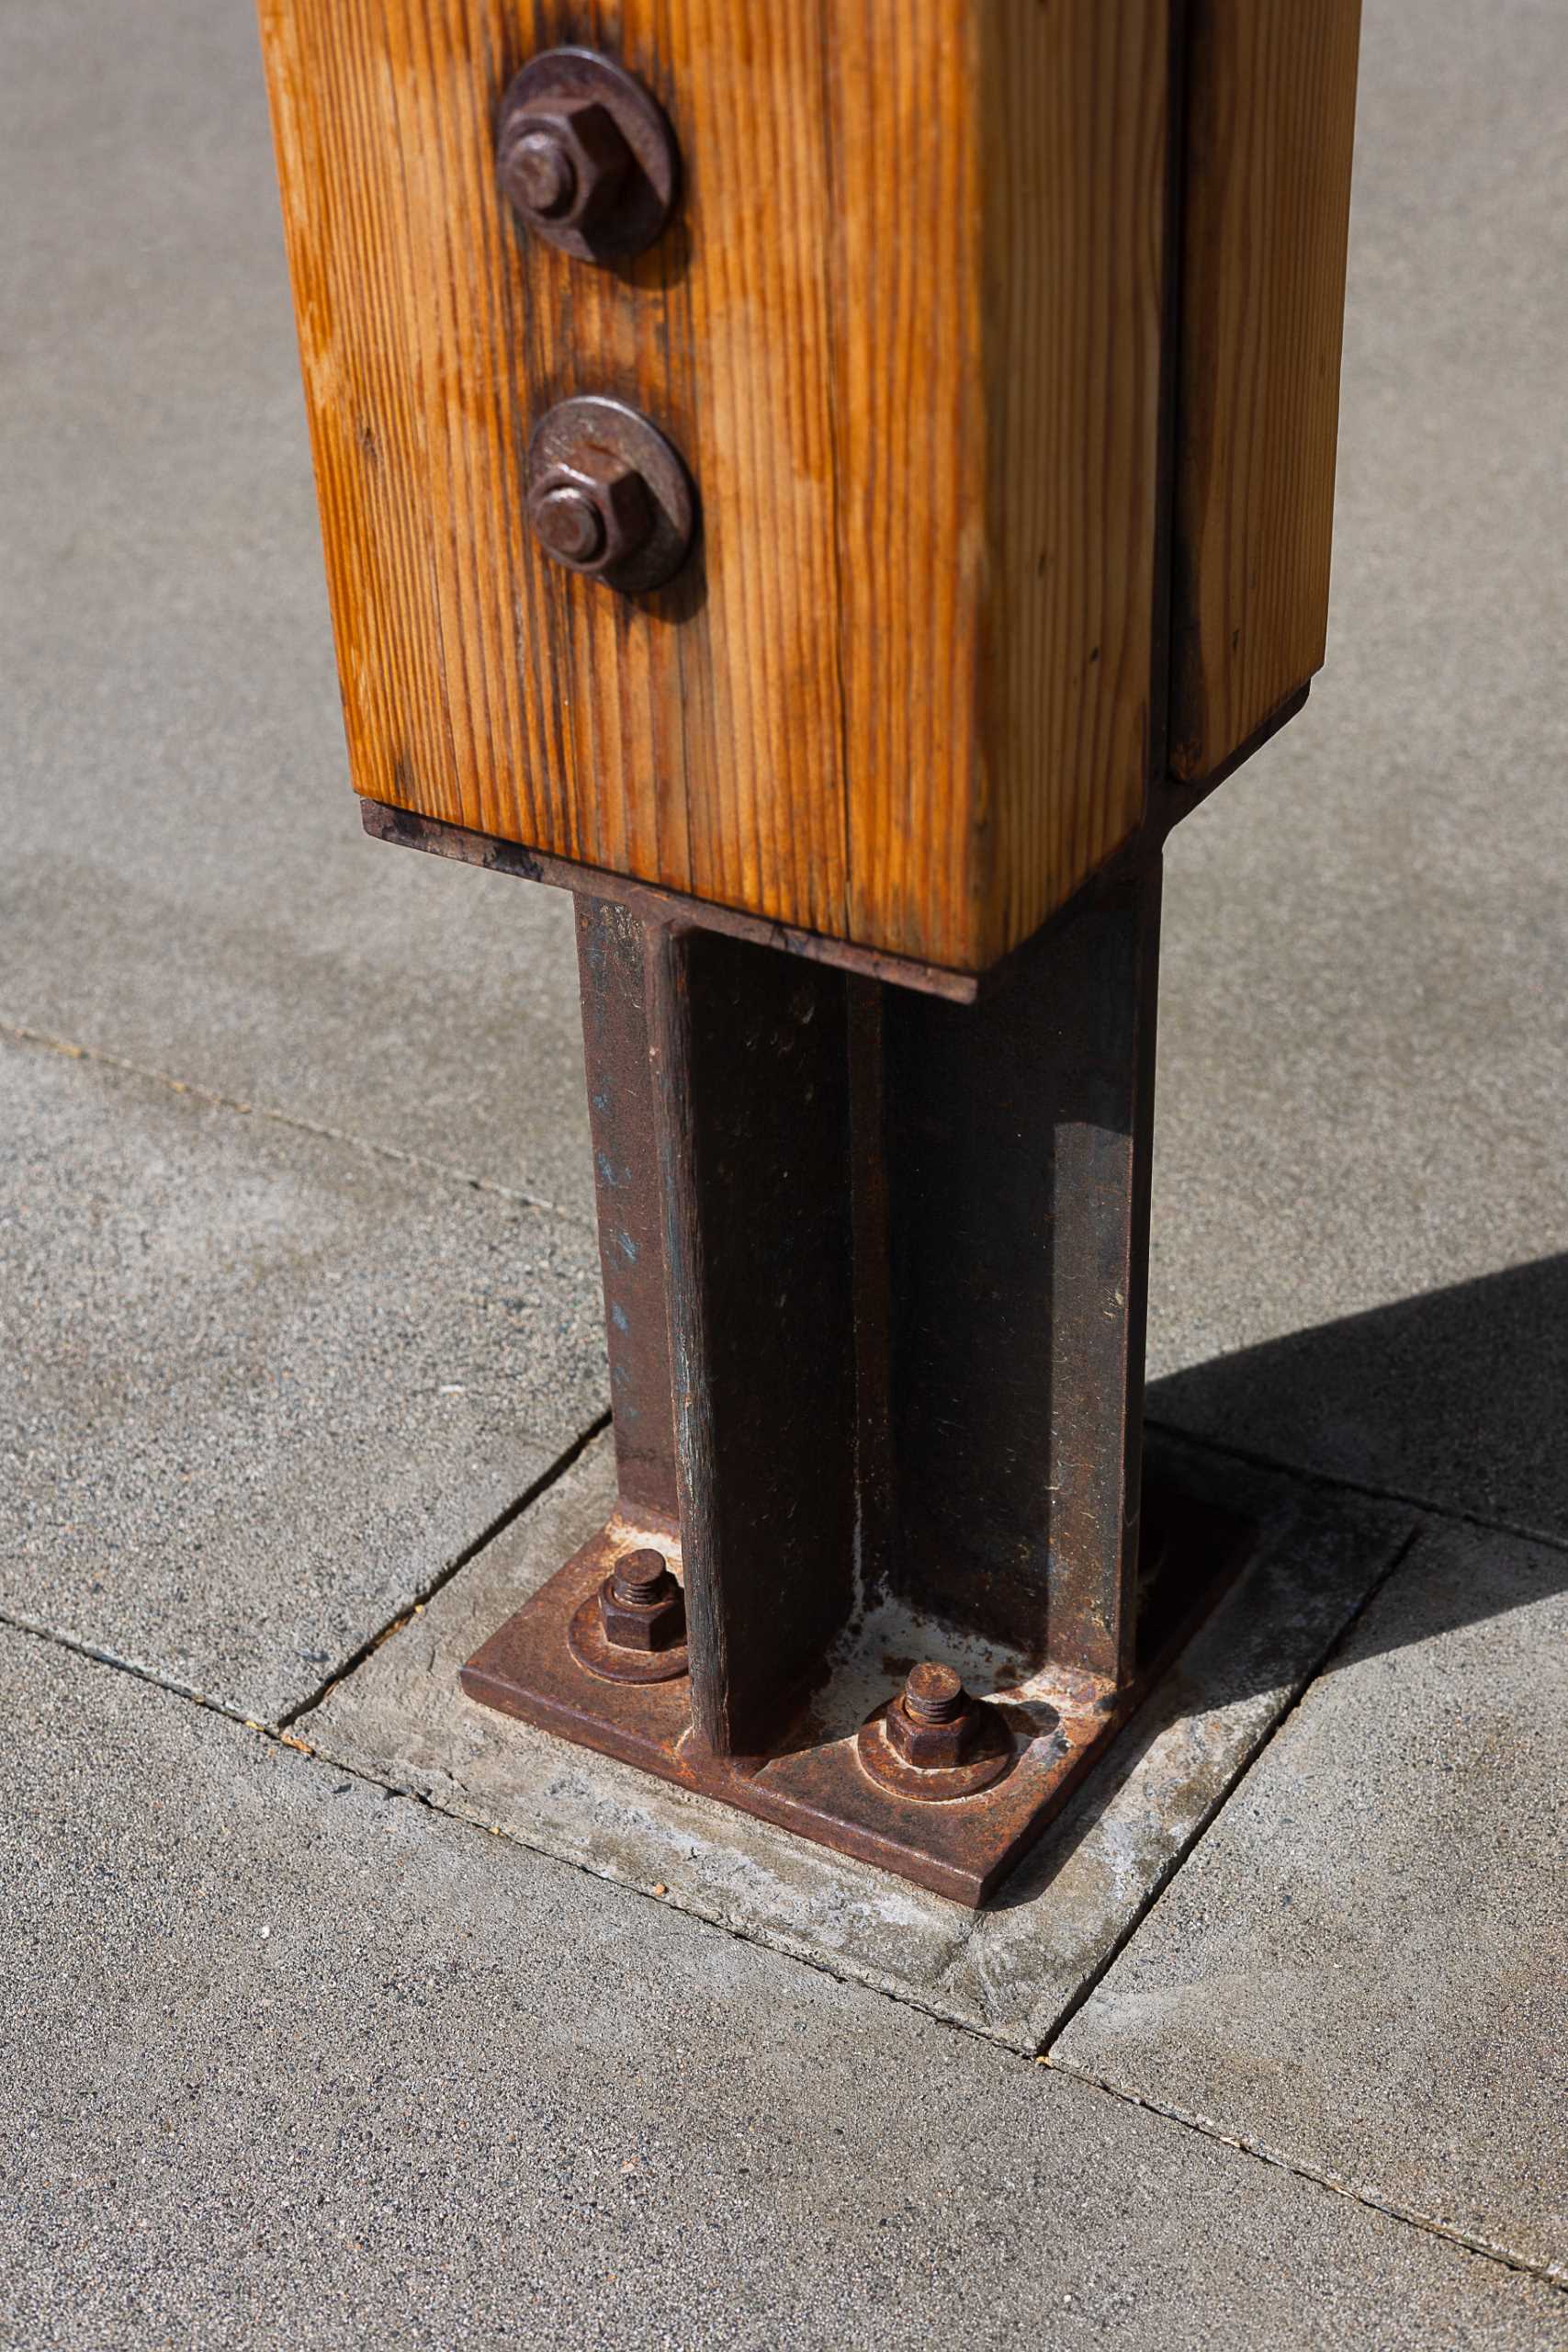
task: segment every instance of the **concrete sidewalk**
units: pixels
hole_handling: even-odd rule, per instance
[[[764,1837],[720,1850],[712,1808],[644,1808],[624,1777],[583,1781],[445,1699],[449,1646],[542,1562],[603,1477],[604,1376],[569,907],[554,894],[367,845],[348,795],[254,35],[243,0],[14,0],[0,31],[5,349],[0,377],[0,1962],[8,2052],[0,2342],[7,2346],[881,2346],[945,2329],[984,2346],[1568,2346],[1568,1985],[1564,1963],[1568,1589],[1568,842],[1562,834],[1568,21],[1555,0],[1368,2],[1330,663],[1303,718],[1178,835],[1169,863],[1152,1341],[1156,1423],[1212,1490],[1269,1518],[1303,1583],[1296,1650],[1271,1633],[1129,1747],[1123,1783],[989,1929],[821,1857],[792,1882]],[[1066,1890],[1093,1882],[1097,1936],[1053,1943]],[[1182,1826],[1153,1861],[1125,1792]],[[1179,1796],[1223,1717],[1226,1765]]]

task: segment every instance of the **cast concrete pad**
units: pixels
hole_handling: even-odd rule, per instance
[[[1562,1798],[1568,1758],[1568,1555],[1467,1530],[1430,1532],[1374,1600],[1331,1668],[1314,1682],[1053,2052],[1054,2060],[1172,2109],[1568,2280],[1568,1821]]]
[[[1568,164],[1562,94],[1568,78],[1568,13],[1553,0],[1510,0],[1487,9],[1371,0],[1365,10],[1329,651],[1305,713],[1174,837],[1169,860],[1150,1340],[1156,1415],[1280,1460],[1568,1535],[1568,1453],[1547,1433],[1562,1397],[1563,1252],[1568,1250],[1568,847],[1561,781],[1568,753],[1561,649],[1568,633],[1568,479],[1554,419],[1568,374]]]
[[[604,1377],[596,1252],[578,1226],[265,1119],[209,1106],[160,1085],[37,1048],[0,1045],[0,1608],[265,1718],[298,1704],[527,1491],[601,1410]]]
[[[6,1714],[29,1729],[6,1747],[0,1851],[7,1931],[0,1955],[11,2032],[0,2332],[15,2352],[163,2345],[758,2346],[877,2346],[943,2335],[989,2347],[1357,2346],[1540,2352],[1562,2340],[1562,2299],[1539,2283],[1101,2093],[947,2031],[918,2015],[333,1772],[144,1683],[21,1636],[0,1636]]]
[[[456,1679],[462,1662],[605,1520],[614,1499],[613,1465],[605,1439],[297,1724],[312,1746],[557,1856],[644,1890],[660,1887],[671,1903],[1029,2052],[1041,2047],[1134,1921],[1409,1534],[1407,1513],[1315,1494],[1189,1455],[1170,1465],[1199,1498],[1257,1520],[1259,1531],[1254,1564],[1118,1747],[1108,1774],[1096,1780],[982,1914],[503,1717],[463,1696]]]
[[[564,896],[367,842],[349,788],[254,9],[197,0],[15,0],[6,9],[0,96],[0,292],[6,321],[0,501],[0,787],[6,805],[6,855],[0,870],[0,1016],[227,1093],[378,1141],[592,1216],[570,910]]]

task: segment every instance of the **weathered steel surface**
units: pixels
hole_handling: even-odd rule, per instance
[[[637,918],[622,907],[579,900],[580,966],[621,1505],[626,1515],[681,1532],[701,1733],[717,1754],[763,1752],[853,1605],[855,1407],[845,981],[838,972],[717,934]]]
[[[916,1602],[953,1607],[987,1634],[1113,1686],[1127,1673],[1132,1626],[1125,1599],[1136,1558],[1159,872],[1156,862],[1047,933],[1016,963],[1010,988],[983,1006],[960,1009],[888,991],[885,1010],[892,1249],[894,1441],[898,1508],[893,1584]]]
[[[681,1513],[697,1735],[718,1755],[761,1755],[782,1729],[854,1605],[854,1381],[845,981],[840,974],[705,931],[663,931],[650,1009]]]
[[[1009,986],[978,1006],[955,1006],[617,905],[581,904],[578,922],[621,1489],[617,1515],[464,1670],[469,1695],[970,1903],[979,1902],[1049,1819],[1138,1700],[1150,1674],[1237,1557],[1234,1530],[1191,1517],[1153,1538],[1140,1524],[1143,1323],[1159,875],[1156,862],[1110,885],[1011,967]],[[609,1577],[634,1584],[653,1529],[649,1580],[667,1563],[683,1583],[689,1678],[651,1663],[640,1617],[604,1599]]]
[[[678,1518],[663,1248],[648,1025],[649,958],[658,935],[617,905],[580,896],[576,909],[581,1007],[613,1415],[621,1500],[626,1511],[674,1531]]]
[[[874,1610],[836,1643],[824,1661],[825,1679],[764,1759],[715,1756],[691,1731],[692,1690],[681,1680],[639,1686],[592,1678],[570,1657],[567,1630],[639,1532],[617,1517],[491,1636],[461,1671],[468,1696],[547,1731],[690,1788],[971,1906],[982,1903],[1055,1815],[1087,1771],[1103,1757],[1175,1651],[1244,1561],[1248,1533],[1235,1522],[1184,1498],[1172,1504],[1161,1591],[1147,1620],[1160,1634],[1112,1703],[1088,1703],[1081,1683],[1035,1668],[1017,1653],[976,1638],[956,1623],[920,1616],[896,1601]],[[1000,1719],[995,1739],[1010,1758],[998,1778],[971,1793],[932,1802],[889,1783],[863,1761],[863,1733],[903,1681],[914,1657],[940,1649],[957,1662],[983,1713]]]

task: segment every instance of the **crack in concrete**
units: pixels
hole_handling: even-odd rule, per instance
[[[594,1440],[610,1427],[611,1414],[607,1408],[584,1429],[520,1496],[504,1508],[467,1546],[416,1589],[413,1597],[377,1631],[368,1636],[307,1696],[277,1717],[277,1729],[287,1730],[324,1702],[330,1693],[356,1671],[386,1641],[405,1626],[439,1592],[566,1474]]]
[[[327,1679],[316,1700],[304,1702],[284,1722],[270,1725],[221,1702],[66,1634],[0,1612],[0,1623],[147,1683],[171,1696],[189,1702],[329,1772],[346,1772],[367,1787],[379,1788],[387,1799],[402,1798],[479,1835],[488,1834],[617,1889],[626,1896],[658,1904],[710,1928],[926,2016],[941,2026],[1008,2050],[1023,2064],[1036,2065],[1212,2140],[1390,2219],[1429,2234],[1563,2293],[1568,2293],[1568,2273],[1409,2208],[1333,2174],[1322,2171],[1245,2135],[1233,2134],[1210,2120],[1132,2091],[1110,2079],[1073,2066],[1043,2051],[1032,2055],[964,2020],[919,2001],[907,1985],[835,1968],[831,1955],[807,1948],[791,1939],[762,1939],[731,1917],[653,1892],[576,1857],[536,1846],[511,1826],[482,1818],[423,1789],[389,1780],[347,1754],[317,1747],[288,1727],[353,1671],[389,1635],[409,1622],[423,1602],[415,1602],[395,1618]],[[1356,1621],[1341,1628],[1281,1716],[1257,1746],[1245,1767],[1138,1914],[1143,1918],[1201,1839],[1281,1724],[1288,1721]],[[431,1583],[436,1591],[564,1472],[609,1421],[605,1414],[501,1519]],[[1356,1613],[1357,1618],[1405,1559],[1420,1531],[1416,1531]],[[1091,1994],[1116,1955],[1113,1951],[1059,2023],[1058,2030]],[[1136,1920],[1116,1945],[1118,1952],[1135,1930]]]
[[[103,1049],[64,1039],[0,1017],[0,1036],[17,1044],[51,1052],[63,1058],[84,1061],[131,1075],[209,1107],[263,1120],[432,1176],[450,1184],[545,1213],[582,1230],[594,1231],[593,1220],[547,1199],[453,1167],[397,1146],[355,1135],[270,1105],[252,1103]]]
[[[1396,1488],[1378,1486],[1249,1449],[1146,1413],[1145,1429],[1158,1431],[1161,1437],[1267,1473],[1282,1475],[1311,1487],[1405,1507],[1487,1533],[1492,1533],[1560,1551],[1568,1551],[1568,1538],[1554,1532],[1472,1511]]]
[[[1466,2232],[1452,2223],[1402,2204],[1335,2173],[1316,2168],[1250,2137],[1231,2132],[1210,2119],[1138,2093],[1112,2080],[1055,2059],[1047,2052],[1036,2057],[1033,2064],[1159,2117],[1404,2224],[1424,2231],[1483,2259],[1493,2261],[1568,2296],[1568,2266],[1542,2264],[1499,2243]]]

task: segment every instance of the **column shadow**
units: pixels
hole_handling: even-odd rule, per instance
[[[1150,1427],[1214,1442],[1255,1458],[1541,1540],[1559,1549],[1562,1589],[1568,1577],[1568,1252],[1289,1335],[1170,1375],[1150,1385],[1147,1407]],[[1474,1585],[1462,1596],[1444,1578],[1445,1624],[1476,1622],[1511,1604],[1514,1578],[1501,1569],[1494,1595],[1480,1547]],[[1446,1629],[1422,1618],[1420,1638]],[[1419,1575],[1419,1554],[1405,1572]]]

